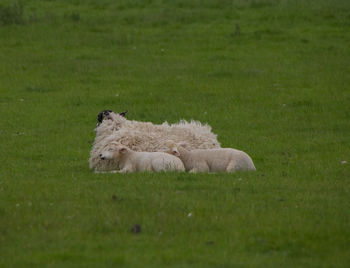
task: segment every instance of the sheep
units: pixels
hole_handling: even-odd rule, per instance
[[[136,152],[125,146],[119,143],[113,142],[107,146],[105,151],[104,151],[99,155],[101,160],[109,160],[116,159],[118,163],[120,173],[132,172],[153,171],[157,172],[166,171],[185,171],[184,165],[180,159],[172,155],[162,152]]]
[[[256,170],[252,160],[245,152],[230,148],[208,149],[198,149],[190,150],[186,149],[186,143],[176,143],[172,141],[167,141],[168,153],[179,157],[184,164],[186,170],[193,173],[198,172],[232,172],[240,170]]]
[[[173,140],[177,142],[182,141],[186,141],[190,150],[192,149],[221,148],[217,139],[217,135],[211,132],[211,128],[208,124],[204,125],[197,121],[188,122],[182,119],[179,123],[172,124],[164,123],[159,125],[148,122],[143,122],[125,119],[125,112],[121,114],[117,114],[113,112],[103,111],[101,117],[102,122],[95,128],[96,137],[92,148],[90,152],[89,166],[96,171],[108,171],[118,169],[118,164],[116,159],[102,161],[99,155],[113,142],[118,142],[126,146],[135,151],[151,152],[164,151],[166,150],[165,142],[169,139]]]

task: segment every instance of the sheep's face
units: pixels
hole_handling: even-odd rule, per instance
[[[112,119],[112,115],[110,114],[115,113],[110,110],[105,110],[101,112],[100,112],[97,117],[97,122],[98,120],[97,126],[98,126],[104,121],[102,120],[108,119],[106,120],[111,119]],[[125,116],[128,111],[127,110],[124,112],[118,114],[122,117],[126,117]]]
[[[116,143],[111,143],[106,147],[100,155],[99,155],[101,160],[104,160],[119,159],[123,153],[124,155],[128,150],[128,148],[120,144]]]

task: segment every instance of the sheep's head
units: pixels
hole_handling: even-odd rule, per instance
[[[97,117],[98,125],[100,125],[104,119],[112,119],[111,116],[112,113],[115,113],[110,110],[105,110],[101,112],[100,112]],[[128,111],[127,109],[125,112],[119,113],[120,116],[125,117],[125,116]]]
[[[128,147],[125,146],[119,143],[113,142],[112,142],[104,148],[104,149],[99,156],[101,160],[105,160],[118,159],[129,150]]]

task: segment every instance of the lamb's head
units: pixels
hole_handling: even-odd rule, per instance
[[[129,148],[119,143],[113,142],[112,142],[104,148],[104,149],[99,156],[101,160],[105,160],[120,159],[120,157],[124,154],[129,151]]]
[[[167,147],[166,153],[168,153],[178,157],[180,156],[180,153],[178,149],[178,145],[173,141],[171,140],[169,140],[165,142],[165,146]]]

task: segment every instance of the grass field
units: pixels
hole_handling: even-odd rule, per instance
[[[0,267],[310,267],[349,267],[350,254],[350,2],[346,0],[211,0],[130,0],[10,1],[0,0],[0,233]],[[233,147],[246,151],[253,159],[258,172],[227,174],[94,174],[88,167],[89,152],[93,144],[97,113],[105,109],[120,111],[129,110],[128,119],[158,123],[194,119],[209,123],[223,147]],[[130,231],[135,224],[141,225],[141,233]]]

